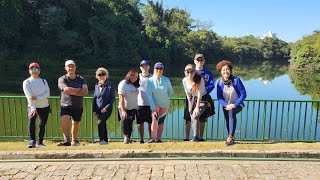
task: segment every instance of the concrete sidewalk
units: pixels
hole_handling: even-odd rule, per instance
[[[304,158],[317,160],[318,158],[320,162],[320,151],[318,150],[289,151],[285,150],[271,150],[267,151],[257,150],[220,150],[202,151],[180,150],[182,151],[170,150],[165,151],[159,150],[49,150],[47,151],[0,151],[0,160],[22,160],[51,159],[77,159],[100,158],[232,158],[236,157],[237,158]]]

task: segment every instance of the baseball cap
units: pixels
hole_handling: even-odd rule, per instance
[[[65,62],[65,66],[67,66],[71,64],[76,65],[74,61],[72,60],[68,60]]]
[[[34,62],[33,62],[29,64],[29,69],[33,68],[31,67],[36,67],[40,69],[40,67],[38,63]]]
[[[144,65],[148,65],[149,66],[150,65],[148,61],[149,60],[143,60],[140,62],[140,66]]]
[[[161,62],[157,62],[154,66],[154,70],[155,69],[159,67],[163,68],[164,70],[164,66]]]
[[[194,60],[197,60],[199,58],[205,59],[203,54],[196,54],[194,58]]]

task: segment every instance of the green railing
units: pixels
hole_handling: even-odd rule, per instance
[[[319,133],[320,129],[320,101],[280,100],[245,100],[246,107],[237,115],[238,118],[237,127],[235,135],[236,139],[246,141],[320,141],[320,135]],[[0,96],[0,138],[28,138],[28,133],[27,126],[28,122],[27,115],[27,102],[25,96]],[[164,139],[173,140],[179,140],[183,139],[185,135],[183,114],[185,101],[185,98],[172,98],[169,112],[166,118],[163,136]],[[207,120],[204,138],[208,140],[224,140],[227,134],[223,112],[220,104],[215,99],[216,114]],[[92,113],[92,97],[84,97],[84,111],[79,132],[79,137],[83,139],[91,139],[92,141],[98,138],[97,127],[97,120]],[[62,138],[62,133],[60,127],[60,97],[50,97],[51,113],[47,124],[46,133],[46,138]],[[115,101],[112,115],[107,123],[109,138],[114,139],[122,139],[122,135],[121,124],[118,120],[116,112],[117,112],[118,99]],[[138,138],[137,126],[135,122],[132,138]],[[145,124],[145,134],[148,134],[147,129]]]

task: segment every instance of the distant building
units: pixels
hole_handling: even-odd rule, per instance
[[[263,35],[262,39],[266,38],[267,37],[273,38],[277,38],[276,35],[276,33],[271,32],[273,31],[268,31],[267,33]]]

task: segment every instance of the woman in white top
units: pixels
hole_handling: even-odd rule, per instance
[[[121,120],[124,137],[124,142],[122,143],[127,144],[131,143],[132,126],[134,119],[135,119],[138,107],[137,99],[139,91],[138,89],[140,85],[139,86],[139,81],[138,74],[135,70],[130,70],[125,77],[125,79],[120,82],[118,86],[119,103],[118,110],[119,120]]]
[[[40,73],[40,67],[38,63],[34,62],[29,65],[29,72],[31,76],[23,82],[23,90],[28,102],[28,130],[30,138],[30,142],[29,143],[28,148],[33,148],[36,146],[35,131],[35,122],[38,115],[39,117],[39,130],[38,137],[39,135],[38,147],[44,147],[43,141],[45,132],[45,127],[47,122],[50,109],[48,98],[50,96],[50,92],[48,84],[46,80],[39,77]]]
[[[192,141],[196,142],[200,140],[199,137],[200,134],[199,129],[200,124],[199,119],[200,115],[206,110],[207,106],[207,102],[203,101],[202,102],[202,98],[207,92],[204,80],[201,75],[197,74],[195,71],[195,66],[191,64],[188,64],[185,68],[185,76],[186,76],[182,81],[185,92],[188,100],[189,108],[188,110],[191,118],[191,123],[193,130],[193,136]]]

